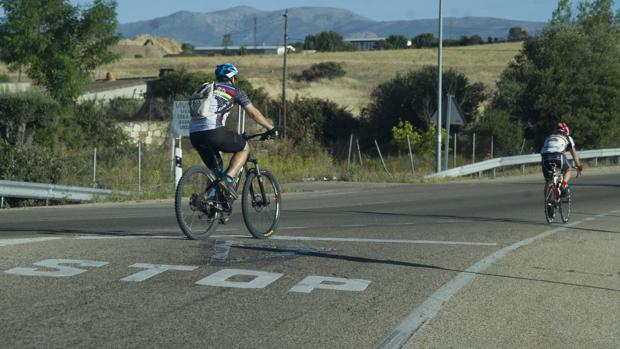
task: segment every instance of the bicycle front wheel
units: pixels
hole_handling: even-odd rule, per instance
[[[545,197],[544,203],[545,207],[545,213],[546,221],[550,224],[554,222],[555,218],[555,200],[554,193],[555,189],[552,182],[546,180],[544,193]]]
[[[571,189],[567,189],[565,196],[561,198],[560,203],[560,208],[559,206],[560,213],[562,220],[563,223],[567,223],[569,221],[571,213],[572,198],[572,194],[570,190]]]
[[[180,180],[176,189],[175,202],[175,211],[178,224],[185,235],[190,239],[206,239],[216,230],[221,213],[217,208],[218,202],[213,198],[209,198],[207,192],[214,183],[214,176],[210,170],[202,166],[196,166],[187,170]]]
[[[281,207],[281,193],[279,185],[273,175],[267,171],[260,171],[260,176],[255,170],[248,173],[243,189],[242,196],[242,213],[245,224],[252,235],[256,238],[262,239],[270,237],[276,229],[279,222]]]

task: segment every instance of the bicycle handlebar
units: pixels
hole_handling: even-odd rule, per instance
[[[256,138],[262,137],[265,135],[270,133],[270,131],[265,131],[267,132],[260,133],[258,134],[248,135],[244,133],[243,132],[242,137],[246,140],[250,140]],[[268,140],[266,139],[261,139],[264,140]]]

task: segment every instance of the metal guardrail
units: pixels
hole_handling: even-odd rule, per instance
[[[99,197],[106,197],[112,194],[112,190],[98,189],[94,188],[76,187],[59,185],[10,181],[4,180],[0,180],[0,197],[5,198],[5,197],[20,198],[48,200],[51,199],[73,201],[91,201]]]
[[[506,166],[511,166],[524,165],[534,163],[538,163],[542,160],[540,154],[531,154],[525,155],[492,159],[468,165],[458,167],[430,175],[426,176],[427,178],[450,177],[455,177],[469,175]],[[620,162],[620,148],[614,149],[605,149],[582,151],[578,152],[579,157],[582,159],[594,159],[610,157],[619,157],[619,164]]]

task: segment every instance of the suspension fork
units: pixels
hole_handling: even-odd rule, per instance
[[[268,199],[266,193],[262,176],[259,165],[257,160],[253,158],[249,158],[248,161],[249,162],[253,163],[254,166],[253,169],[255,173],[258,180],[259,187],[262,201],[263,204],[266,204]],[[253,185],[252,187],[250,183],[250,191],[253,199],[255,195]],[[248,170],[248,174],[249,176],[249,172]]]

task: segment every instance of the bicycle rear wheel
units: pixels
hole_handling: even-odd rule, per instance
[[[244,221],[251,234],[256,238],[262,239],[270,237],[276,229],[279,222],[281,207],[281,194],[279,185],[274,177],[270,172],[260,170],[260,177],[256,171],[249,172],[243,187],[242,198],[242,212]]]
[[[217,208],[218,203],[215,199],[216,195],[212,198],[207,198],[207,190],[212,186],[215,177],[210,170],[202,166],[196,166],[189,169],[184,173],[179,182],[176,190],[175,201],[175,211],[178,224],[185,235],[190,239],[206,239],[216,230],[221,213]]]
[[[559,206],[561,218],[563,223],[567,223],[569,221],[571,213],[572,199],[572,194],[570,190],[571,189],[567,189],[565,196],[561,198],[560,203],[560,208]]]
[[[555,189],[553,183],[550,181],[546,181],[544,195],[545,193],[545,201],[544,199],[545,209],[544,207],[545,213],[546,221],[550,224],[554,222],[555,218],[555,194],[554,196]]]

